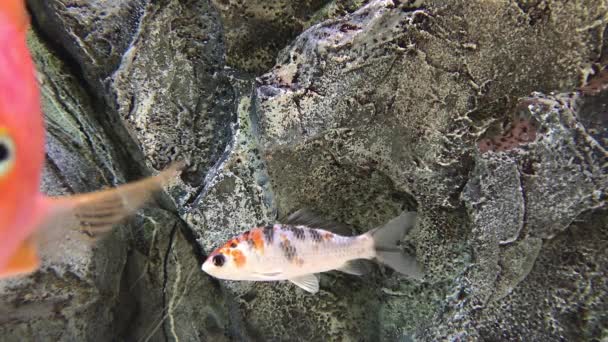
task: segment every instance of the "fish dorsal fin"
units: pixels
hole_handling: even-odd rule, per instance
[[[283,223],[289,225],[300,225],[312,228],[328,230],[337,234],[348,236],[353,234],[353,229],[351,226],[322,218],[313,211],[304,208],[292,213]]]
[[[368,261],[361,259],[357,260],[352,260],[346,263],[341,267],[337,269],[338,271],[349,274],[354,275],[360,276],[369,273],[371,269],[371,267]]]
[[[314,294],[319,291],[319,276],[315,274],[309,274],[293,278],[287,279],[291,282],[308,292]]]

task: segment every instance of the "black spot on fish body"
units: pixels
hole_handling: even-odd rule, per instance
[[[284,226],[285,230],[290,231],[291,231],[295,238],[301,240],[305,240],[305,233],[304,229],[294,226]]]
[[[309,233],[313,242],[318,243],[322,241],[323,239],[321,234],[315,229],[309,229]]]
[[[273,225],[268,225],[263,228],[263,233],[267,244],[272,244],[274,239],[274,229]]]
[[[291,262],[296,257],[297,253],[296,248],[291,244],[289,240],[285,240],[280,242],[280,247],[286,259]]]
[[[255,247],[255,243],[253,239],[250,236],[250,231],[245,231],[247,232],[243,233],[243,236],[248,245],[249,248],[253,248]]]

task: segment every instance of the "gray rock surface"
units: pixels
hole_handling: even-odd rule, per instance
[[[185,232],[185,226],[175,215],[159,209],[145,209],[133,222],[139,228],[129,233],[132,246],[121,284],[121,300],[116,321],[120,323],[118,337],[128,341],[204,340],[215,341],[228,341],[230,337],[238,337],[239,332],[233,329],[237,322],[231,323],[229,311],[233,299],[225,295],[218,282],[208,277],[201,277],[197,259],[192,255],[200,255],[200,251],[194,249]]]
[[[71,67],[79,69],[86,80],[94,87],[101,88],[106,80],[120,64],[123,56],[139,27],[146,0],[115,0],[102,2],[81,0],[74,1],[58,0],[27,0],[35,19],[35,24],[41,28],[50,43],[59,45],[69,53],[70,62],[76,62]]]
[[[144,210],[91,252],[76,246],[50,255],[42,270],[26,280],[0,283],[0,299],[4,304],[2,336],[80,340],[97,338],[171,340],[433,341],[438,340],[600,340],[608,337],[607,212],[607,129],[608,77],[599,71],[606,62],[607,2],[487,1],[304,1],[299,7],[284,1],[29,1],[37,30],[52,52],[34,36],[31,44],[42,73],[49,138],[44,190],[51,193],[81,192],[139,177],[178,159],[188,160],[189,168],[159,201],[159,207]],[[365,232],[405,210],[418,210],[420,222],[402,245],[417,256],[426,269],[423,281],[412,281],[380,266],[363,278],[332,272],[322,275],[321,291],[314,297],[288,283],[252,283],[213,280],[198,270],[206,254],[230,237],[259,223],[271,222],[305,206],[354,227],[353,234]],[[56,305],[43,316],[33,314],[35,308],[47,308]]]
[[[166,1],[147,5],[137,33],[113,76],[110,86],[115,108],[133,137],[138,142],[150,164],[157,169],[164,168],[170,161],[180,159],[188,161],[191,166],[182,178],[192,193],[200,186],[208,169],[214,165],[224,152],[231,137],[231,124],[234,120],[233,107],[234,100],[231,87],[223,70],[223,38],[217,15],[211,6],[205,1]]]
[[[224,0],[211,0],[212,4],[220,13],[226,38],[226,52],[227,64],[234,68],[252,73],[261,73],[269,69],[274,65],[276,54],[284,47],[298,34],[313,24],[325,19],[352,12],[368,1],[364,0],[339,0],[335,1],[317,0],[287,1],[283,0],[250,0],[246,1]]]

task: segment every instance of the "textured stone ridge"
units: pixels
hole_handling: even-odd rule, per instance
[[[599,341],[608,338],[607,211],[608,170],[607,71],[607,1],[401,1],[383,0],[287,1],[227,0],[97,1],[29,0],[35,29],[30,42],[41,76],[48,135],[44,191],[54,194],[86,191],[132,179],[183,158],[189,167],[156,205],[143,210],[93,250],[69,238],[61,249],[45,249],[47,260],[40,272],[21,280],[0,282],[0,334],[7,340],[198,340],[237,341],[296,340],[300,341],[579,340]],[[206,254],[227,239],[254,225],[269,223],[303,207],[351,225],[358,234],[378,226],[404,210],[418,210],[419,223],[401,245],[419,259],[426,269],[423,281],[412,281],[381,266],[362,278],[331,271],[322,275],[319,294],[312,296],[289,283],[218,281],[199,271]]]
[[[217,14],[206,1],[165,1],[147,5],[137,34],[110,81],[111,102],[133,137],[139,144],[150,165],[156,169],[161,169],[174,160],[186,160],[190,166],[182,178],[192,193],[200,186],[208,170],[220,159],[232,137],[231,124],[236,120],[233,113],[234,95],[226,75],[223,71],[223,39]]]
[[[77,68],[81,68],[84,76],[89,83],[96,87],[100,86],[120,64],[122,57],[129,45],[138,27],[146,1],[138,0],[104,1],[104,2],[80,0],[73,1],[59,0],[31,0],[27,2],[31,8],[35,17],[35,22],[52,42],[61,45],[77,63]]]
[[[121,282],[120,303],[116,320],[119,324],[118,336],[128,341],[155,340],[202,340],[227,341],[233,325],[227,309],[230,305],[231,298],[226,300],[217,282],[208,277],[200,277],[197,257],[193,257],[193,250],[187,237],[183,223],[175,215],[159,209],[146,209],[133,221],[140,229],[134,231],[130,236],[129,241],[133,247],[123,274],[123,278]]]
[[[294,37],[312,24],[324,19],[354,11],[368,1],[364,0],[339,0],[335,1],[321,0],[301,0],[297,1],[281,0],[250,0],[246,1],[224,0],[212,0],[213,5],[220,12],[226,37],[227,59],[227,64],[241,70],[254,73],[264,72],[273,66],[278,51],[287,45]]]

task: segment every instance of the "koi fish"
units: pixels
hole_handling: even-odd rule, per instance
[[[0,278],[22,275],[35,271],[40,265],[37,249],[42,234],[62,238],[69,229],[85,230],[98,237],[109,231],[114,225],[139,208],[147,201],[153,192],[159,190],[164,182],[175,175],[180,166],[175,165],[156,176],[108,190],[72,196],[47,197],[39,190],[45,154],[44,147],[44,123],[40,102],[40,96],[33,62],[26,44],[26,34],[29,24],[29,18],[23,0],[0,0],[0,7]]]
[[[324,221],[306,210],[299,210],[290,216],[284,224],[277,224],[254,228],[239,235],[213,251],[202,265],[202,270],[212,276],[227,280],[272,281],[287,280],[311,293],[316,293],[319,289],[319,273],[332,270],[336,270],[355,275],[361,275],[367,272],[366,264],[362,260],[375,259],[400,273],[419,279],[422,275],[422,267],[413,257],[403,252],[397,243],[415,226],[416,212],[405,212],[380,227],[358,236],[342,236],[329,231],[337,227],[336,223]]]

